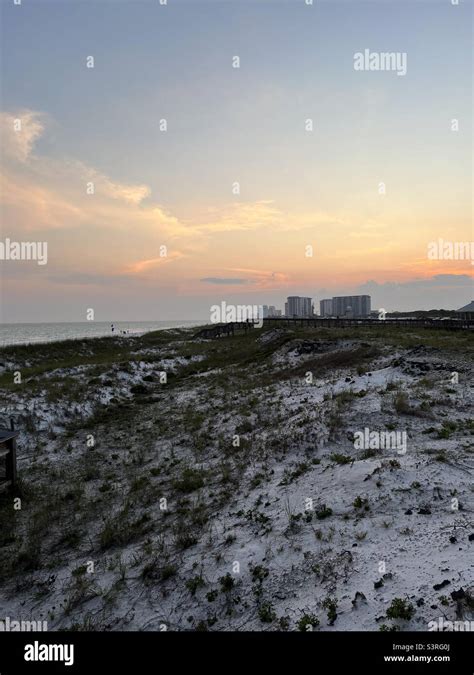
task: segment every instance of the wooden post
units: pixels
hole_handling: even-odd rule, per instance
[[[16,439],[19,433],[14,430],[0,429],[0,456],[5,457],[5,480],[0,483],[0,487],[13,487],[17,481],[17,468],[16,445]]]
[[[15,437],[7,441],[7,446],[11,451],[7,454],[5,459],[6,473],[6,479],[11,482],[11,487],[15,486],[17,479],[17,473],[16,450],[16,439]]]

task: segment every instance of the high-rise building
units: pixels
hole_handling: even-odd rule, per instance
[[[289,296],[285,305],[285,315],[289,317],[311,317],[313,314],[313,309],[312,298],[307,297],[295,296]]]
[[[371,306],[371,298],[367,295],[359,295],[355,296],[341,296],[333,297],[332,302],[332,310],[334,316],[343,317],[363,317],[370,316]]]
[[[272,305],[268,306],[266,305],[262,305],[262,312],[263,318],[269,318],[277,316],[281,316],[281,310],[277,310],[275,306]]]
[[[333,316],[333,303],[332,299],[324,299],[320,301],[320,316],[323,317]]]

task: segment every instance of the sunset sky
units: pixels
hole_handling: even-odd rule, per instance
[[[439,308],[456,309],[474,298],[472,261],[427,260],[427,246],[432,240],[472,241],[472,2],[444,0],[348,1],[260,0],[169,0],[165,7],[156,0],[21,0],[2,0],[1,174],[2,240],[48,242],[48,265],[41,266],[32,261],[1,261],[2,321],[84,321],[87,308],[94,308],[97,320],[207,319],[213,303],[274,304],[281,309],[287,295],[311,295],[319,309],[319,299],[347,293],[370,293],[373,307],[403,310]],[[353,70],[354,53],[364,51],[407,52],[407,74]],[[94,68],[86,68],[86,57],[94,56]],[[313,132],[304,130],[307,119],[313,120]],[[240,68],[232,68],[234,55],[240,57]],[[305,257],[306,246],[313,246],[313,257]],[[14,130],[15,119],[22,119],[21,131]],[[453,119],[459,120],[459,131],[451,130]],[[86,194],[89,182],[94,182],[94,194]],[[160,257],[160,246],[167,246],[167,257]],[[233,183],[240,183],[240,195],[233,192]],[[160,131],[161,120],[166,119],[167,131]]]

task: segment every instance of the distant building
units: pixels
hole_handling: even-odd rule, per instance
[[[332,304],[333,315],[340,317],[365,317],[370,316],[371,308],[371,298],[367,295],[358,295],[356,296],[341,296],[333,297]]]
[[[285,305],[285,315],[288,317],[309,317],[313,316],[313,309],[312,298],[307,297],[293,296],[289,296]]]
[[[282,312],[281,310],[277,310],[275,306],[272,306],[262,305],[262,318],[268,318],[282,316]]]
[[[325,317],[333,316],[333,303],[332,299],[324,299],[320,301],[320,316],[323,317],[327,316]]]
[[[465,319],[469,319],[473,320],[474,318],[474,300],[467,305],[457,310],[456,311],[457,314],[461,315],[461,318]]]

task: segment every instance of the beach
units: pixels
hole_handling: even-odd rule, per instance
[[[18,431],[19,511],[4,499],[0,508],[0,604],[6,617],[48,621],[49,630],[368,630],[428,630],[430,621],[472,619],[473,492],[471,479],[474,457],[472,336],[467,333],[403,328],[270,328],[265,327],[220,340],[193,339],[194,329],[161,330],[134,337],[117,337],[4,348],[0,352],[0,407],[2,427],[13,417]],[[14,372],[21,372],[21,383],[13,384]]]
[[[0,323],[0,347],[18,344],[32,344],[53,342],[66,340],[123,335],[141,335],[148,332],[176,327],[196,326],[206,323],[202,321],[181,321],[100,321],[41,323]]]

